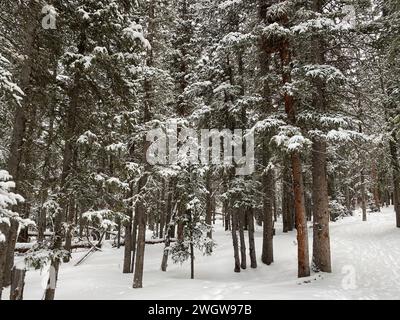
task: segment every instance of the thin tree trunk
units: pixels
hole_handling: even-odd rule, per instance
[[[7,241],[0,241],[0,301],[1,299],[2,292],[4,285],[4,281],[5,269],[7,253],[8,244]],[[5,222],[1,222],[3,223],[0,223],[0,233],[7,239],[9,238],[9,234],[10,228],[9,224]]]
[[[163,184],[161,196],[161,200],[162,202],[160,212],[160,219],[159,234],[159,238],[164,238],[164,232],[166,221],[166,209],[167,211],[166,205],[166,201],[165,196],[166,198],[167,182],[165,181],[164,180]]]
[[[211,183],[210,172],[207,172],[206,177],[206,187],[207,191],[206,198],[206,216],[205,221],[206,223],[210,228],[212,228],[212,192]],[[211,230],[207,233],[207,237],[212,238],[212,229],[210,229]]]
[[[132,271],[131,267],[132,268],[131,264],[132,260],[132,235],[133,205],[130,199],[129,204],[127,210],[127,216],[129,220],[126,224],[125,227],[125,235],[124,254],[123,269],[123,273],[131,273]],[[129,198],[132,198],[134,193],[133,189],[133,185],[130,186],[129,194]]]
[[[254,210],[255,209],[251,208],[248,211],[248,220],[249,226],[248,226],[249,246],[249,252],[250,258],[251,268],[257,268],[257,262],[255,245],[254,232]]]
[[[374,197],[374,201],[376,209],[379,212],[381,212],[381,203],[379,187],[379,182],[377,166],[375,161],[373,159],[372,164],[371,173],[371,177],[373,182],[372,193]]]
[[[173,211],[175,212],[170,214],[169,213],[170,218],[167,224],[167,226],[165,234],[165,245],[162,258],[161,269],[164,272],[168,271],[167,270],[168,262],[169,252],[171,241],[171,231],[174,219],[175,219],[175,215],[176,207]],[[170,206],[171,205],[167,206],[170,207]]]
[[[244,224],[245,219],[244,212],[243,208],[242,208],[238,209],[239,216],[238,219],[239,236],[240,242],[240,248],[241,264],[241,268],[245,270],[247,268],[246,253],[246,247],[244,231]]]
[[[137,203],[136,212],[138,228],[137,242],[136,251],[134,275],[133,284],[133,288],[143,288],[143,274],[144,264],[145,242],[147,215],[144,199],[140,198]],[[139,181],[138,192],[141,197],[145,197],[146,187],[148,176],[148,166],[146,156],[148,150],[150,146],[150,141],[149,143],[144,136],[143,141],[143,146],[142,161],[145,165],[145,171],[143,175]],[[146,123],[151,119],[150,113],[152,104],[152,100],[151,96],[152,88],[151,83],[145,81],[145,91],[147,95],[146,100],[144,114],[144,123]],[[154,10],[153,3],[151,3],[152,14],[154,14]]]
[[[120,249],[121,245],[121,219],[118,218],[117,229],[117,248]]]
[[[367,200],[365,182],[365,178],[364,169],[362,169],[360,175],[360,179],[361,187],[360,185],[361,191],[361,201],[362,215],[362,219],[363,221],[367,221]]]
[[[399,229],[400,227],[400,167],[398,158],[397,141],[397,137],[395,132],[392,133],[392,138],[390,141],[390,145],[391,161],[393,173],[392,172],[393,178],[394,190],[393,194],[396,217],[396,225]]]
[[[190,229],[190,253],[191,271],[191,279],[194,279],[194,262],[195,258],[194,249],[194,245],[193,230],[191,226]],[[192,216],[190,210],[188,210],[189,222],[189,226],[193,225],[192,224]]]
[[[237,231],[238,227],[238,215],[237,210],[239,209],[233,208],[233,212],[231,213],[232,221],[232,226],[231,228],[234,253],[234,264],[235,262],[234,272],[240,273],[241,269],[239,254],[239,248]]]
[[[273,177],[270,169],[262,176],[263,186],[263,209],[264,213],[263,230],[263,237],[262,260],[263,263],[269,265],[274,261],[273,254],[273,218],[272,195],[273,181]]]
[[[137,214],[135,213],[133,220],[133,225],[131,237],[131,251],[132,249],[131,258],[131,268],[130,272],[133,273],[134,271],[135,261],[137,245],[138,231],[138,223]]]
[[[230,224],[231,218],[230,213],[228,209],[228,201],[224,200],[223,201],[223,210],[225,223],[225,231],[229,231],[231,228],[231,222]]]
[[[75,216],[75,201],[73,197],[71,196],[70,200],[70,204],[68,208],[68,214],[67,219],[68,227],[67,227],[65,243],[64,249],[69,252],[71,253],[71,248],[73,235],[72,233],[74,228],[74,224],[73,224]],[[68,263],[70,260],[70,256],[66,256],[63,260],[64,263]]]
[[[282,188],[282,212],[283,228],[283,232],[286,233],[293,230],[293,206],[292,195],[293,191],[292,186],[292,177],[290,171],[290,167],[285,160],[285,164],[283,169]]]
[[[139,200],[137,206],[137,212],[136,210],[138,225],[138,230],[136,256],[135,266],[134,273],[133,288],[143,288],[143,272],[144,264],[145,244],[146,222],[146,211],[143,200]],[[142,188],[145,184],[146,176],[142,177],[143,182],[142,183]]]

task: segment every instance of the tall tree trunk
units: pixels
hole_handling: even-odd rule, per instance
[[[285,164],[283,168],[282,189],[282,210],[283,228],[283,232],[293,231],[294,222],[293,221],[293,202],[292,195],[293,191],[292,186],[292,178],[290,170],[290,166],[285,159]]]
[[[361,201],[362,215],[362,219],[363,221],[367,221],[367,199],[365,181],[365,176],[364,169],[362,169],[360,175],[360,181],[361,187],[360,185],[361,193]]]
[[[304,191],[302,173],[302,167],[299,153],[296,152],[292,154],[293,186],[295,197],[295,217],[297,233],[298,255],[298,277],[308,277],[310,274],[309,252],[308,247],[308,236],[307,223],[305,211],[304,200]]]
[[[398,155],[397,144],[397,136],[395,132],[392,133],[392,138],[390,141],[390,146],[391,160],[393,174],[392,172],[393,179],[394,189],[393,195],[396,217],[396,225],[399,229],[400,227],[400,168]]]
[[[17,269],[15,266],[12,271],[12,279],[10,291],[10,300],[23,300],[23,296],[25,283],[25,278],[26,270],[24,269]]]
[[[207,191],[206,198],[206,217],[205,221],[206,223],[210,228],[212,228],[212,195],[211,180],[210,173],[209,170],[206,174],[206,187]],[[210,229],[211,230],[207,233],[207,237],[212,238],[212,229]]]
[[[8,243],[5,241],[0,241],[0,301],[1,299],[2,292],[4,285],[4,279],[6,262]],[[10,227],[8,223],[4,222],[0,224],[0,234],[2,234],[7,240],[9,236]]]
[[[132,268],[131,264],[132,260],[132,247],[133,249],[132,240],[132,233],[133,211],[133,205],[132,200],[130,200],[128,205],[127,212],[127,216],[128,220],[125,225],[125,235],[124,240],[125,238],[124,250],[123,273],[130,273],[132,272]],[[133,184],[131,184],[128,196],[130,199],[134,196]]]
[[[67,222],[68,226],[66,232],[66,236],[64,249],[69,252],[71,253],[71,249],[73,234],[74,224],[73,224],[76,212],[75,209],[75,200],[71,194],[70,203],[68,209]],[[66,256],[65,258],[64,256],[63,262],[68,263],[70,260],[70,256]]]
[[[18,235],[18,231],[19,225],[18,221],[14,219],[10,219],[10,227],[7,240],[6,242],[8,246],[7,245],[6,259],[4,272],[3,279],[3,286],[6,287],[10,285],[11,283],[11,275],[12,269],[14,265],[14,252],[17,241]]]
[[[8,162],[8,171],[16,185],[15,192],[24,194],[20,188],[20,183],[23,178],[21,162],[23,158],[24,147],[24,143],[26,136],[26,124],[27,120],[26,115],[31,107],[32,99],[31,81],[35,59],[33,54],[35,46],[35,36],[37,32],[37,24],[35,18],[30,17],[38,17],[39,7],[35,1],[31,0],[26,4],[26,14],[29,18],[21,23],[25,24],[23,33],[24,41],[23,55],[27,59],[23,59],[18,86],[25,92],[21,105],[16,107],[12,131],[9,157]],[[18,230],[18,223],[15,219],[11,219],[11,227],[9,231],[9,239],[6,239],[7,246],[6,257],[6,261],[3,272],[3,286],[10,286],[11,278],[11,272],[14,262],[14,253]]]
[[[134,273],[133,288],[143,288],[143,275],[144,263],[145,245],[146,223],[146,210],[143,199],[140,199],[137,204],[136,212],[138,224],[138,231],[136,253],[136,257]],[[146,175],[142,177],[139,189],[140,190],[145,186],[147,179]]]
[[[238,211],[239,216],[237,220],[238,220],[239,236],[240,242],[240,246],[241,268],[245,270],[247,268],[246,253],[246,247],[244,231],[245,215],[243,208],[239,208]]]
[[[165,245],[162,258],[161,269],[164,272],[168,271],[167,270],[168,263],[168,259],[171,241],[171,231],[174,219],[175,219],[175,214],[172,213],[172,209],[171,208],[171,212],[169,215],[169,219],[166,226],[167,226],[165,234]],[[167,197],[172,198],[172,195]],[[166,206],[170,208],[170,205]],[[177,209],[173,210],[175,212],[176,210]]]
[[[138,231],[138,215],[135,213],[133,220],[133,224],[131,238],[131,251],[132,249],[131,258],[131,264],[130,268],[131,268],[130,272],[133,273],[134,271],[135,261],[137,245]]]
[[[248,226],[249,246],[249,252],[250,258],[251,268],[257,268],[257,262],[255,245],[254,232],[254,209],[249,207],[248,212]]]
[[[310,269],[308,239],[307,221],[305,209],[304,192],[304,187],[302,165],[300,154],[298,151],[293,151],[291,155],[293,182],[296,227],[297,231],[298,253],[298,277],[308,277],[310,274]],[[290,69],[291,61],[291,54],[288,40],[284,40],[281,45],[280,50],[280,56],[282,67],[282,77],[283,85],[289,84],[291,81]],[[296,111],[294,99],[288,92],[284,93],[285,110],[290,124],[296,126]],[[283,23],[285,23],[288,17],[282,17]]]
[[[330,215],[329,210],[326,165],[326,142],[315,138],[313,142],[312,161],[313,190],[312,194],[313,202],[313,262],[312,266],[314,271],[331,272],[331,263],[330,244],[329,227]]]
[[[274,260],[273,253],[273,211],[272,198],[273,180],[273,176],[270,168],[264,174],[262,178],[263,186],[263,209],[264,213],[263,230],[263,237],[262,258],[262,262],[267,265],[272,264]]]
[[[166,200],[167,182],[165,181],[163,181],[163,183],[161,195],[161,203],[162,201],[160,208],[160,217],[159,234],[159,238],[164,238],[164,231],[166,223],[166,212],[167,208],[166,204]]]
[[[231,215],[232,220],[232,224],[231,228],[234,253],[234,272],[240,273],[241,269],[239,254],[238,233],[237,235],[238,227],[238,209],[233,207]]]
[[[331,262],[330,245],[329,224],[330,218],[329,207],[327,166],[327,144],[323,137],[315,137],[312,142],[312,178],[313,182],[312,193],[313,234],[313,261],[312,266],[314,271],[331,272]],[[326,98],[325,84],[323,79],[318,78],[314,79],[315,93],[313,96],[313,107],[321,113],[329,111],[328,101]],[[311,43],[313,48],[313,62],[317,65],[321,65],[325,64],[325,44],[320,34],[313,35]],[[313,0],[313,8],[315,12],[322,13],[323,0]]]
[[[132,257],[132,221],[129,221],[125,227],[125,238],[124,243],[125,241],[124,250],[123,273],[132,273],[131,264],[133,258]]]
[[[54,300],[56,287],[58,276],[59,269],[61,261],[58,257],[54,257],[51,262],[49,274],[49,278],[47,286],[45,293],[45,300]],[[62,246],[62,210],[58,210],[55,215],[54,231],[54,235],[53,252],[57,252],[61,250]]]
[[[141,196],[137,202],[136,211],[138,230],[136,250],[135,264],[133,284],[133,288],[143,288],[143,283],[144,256],[145,252],[145,240],[147,217],[144,197],[146,192],[145,188],[147,183],[149,171],[149,166],[147,162],[147,152],[150,146],[150,142],[143,136],[143,142],[142,161],[145,171],[139,181],[138,190],[138,194]],[[144,87],[145,97],[144,102],[143,123],[145,124],[151,120],[151,113],[154,106],[153,87],[151,80],[146,78],[144,81]],[[153,45],[153,41],[155,29],[155,9],[153,0],[149,4],[149,26],[148,30],[149,32],[148,39],[151,45]],[[148,67],[153,67],[153,52],[151,48],[146,62]]]
[[[377,166],[375,161],[373,160],[372,159],[371,172],[371,176],[373,184],[372,189],[372,193],[374,198],[374,202],[376,210],[379,212],[381,211],[381,203],[379,187],[379,182]]]
[[[231,230],[231,216],[228,207],[228,201],[224,199],[223,202],[223,212],[224,218],[225,224],[224,222],[225,231],[227,231]]]

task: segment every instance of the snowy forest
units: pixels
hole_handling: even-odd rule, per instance
[[[0,0],[0,300],[142,299],[400,299],[400,57],[400,2],[396,0]]]

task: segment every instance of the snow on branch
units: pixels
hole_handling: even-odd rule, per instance
[[[277,23],[272,23],[262,28],[262,35],[266,36],[267,38],[274,39],[284,39],[289,37],[292,33],[291,29],[286,28],[281,25]]]
[[[311,145],[311,141],[305,137],[304,137],[299,128],[292,126],[288,125],[284,125],[279,128],[279,133],[273,137],[271,141],[275,143],[279,147],[283,148],[285,151],[290,153],[295,152],[299,152]]]
[[[132,22],[130,26],[124,29],[123,28],[123,33],[129,38],[133,40],[140,40],[140,41],[145,49],[151,50],[151,45],[149,41],[144,37],[143,31],[143,27],[135,22]]]
[[[218,8],[223,10],[227,9],[232,6],[240,4],[244,1],[241,0],[229,0],[225,1],[218,5]]]
[[[317,65],[314,64],[310,65],[304,65],[303,68],[304,69],[306,73],[304,74],[308,77],[313,78],[318,78],[326,80],[327,82],[336,81],[340,80],[341,81],[346,79],[342,72],[338,69],[332,66],[328,65]]]

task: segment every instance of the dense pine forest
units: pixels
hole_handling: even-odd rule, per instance
[[[227,296],[207,288],[224,279],[224,287],[236,284],[252,298],[284,298],[286,293],[272,294],[268,283],[290,281],[307,293],[307,285],[324,287],[324,281],[339,282],[347,271],[368,277],[376,272],[372,262],[388,264],[393,272],[400,272],[400,185],[400,1],[394,0],[0,0],[0,299],[21,300],[25,297],[52,300],[74,279],[84,288],[91,281],[118,283],[136,300],[150,285],[153,296],[182,297],[182,287],[203,281],[189,298],[198,299],[213,292],[221,299]],[[62,298],[90,299],[95,289],[80,296],[63,293]],[[111,290],[104,290],[103,299],[112,298]],[[393,256],[382,256],[378,244]],[[371,263],[368,273],[359,266]],[[89,278],[101,270],[102,278]],[[43,287],[32,289],[44,280]],[[355,293],[352,298],[366,297]]]

